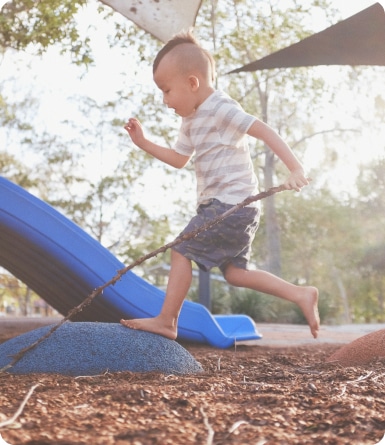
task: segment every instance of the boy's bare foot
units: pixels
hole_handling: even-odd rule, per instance
[[[121,319],[120,322],[123,326],[133,329],[145,331],[161,335],[171,340],[175,340],[177,336],[177,329],[171,326],[169,327],[164,324],[162,320],[158,316],[153,318],[136,319],[128,320]]]
[[[305,294],[299,299],[297,303],[304,315],[309,325],[312,334],[314,338],[317,338],[320,326],[320,321],[318,309],[318,289],[311,286],[302,288]]]

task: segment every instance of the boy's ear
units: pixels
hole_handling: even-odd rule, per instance
[[[188,79],[189,81],[190,86],[192,90],[192,91],[196,91],[199,87],[200,84],[199,79],[199,78],[193,75],[190,75]]]

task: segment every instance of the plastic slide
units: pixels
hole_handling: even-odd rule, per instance
[[[18,186],[0,177],[0,265],[22,281],[59,312],[64,315],[77,306],[96,288],[111,280],[124,265],[104,247],[75,224],[53,208]],[[153,316],[159,312],[164,298],[164,292],[129,271],[114,285],[108,287],[77,315],[75,321],[119,322],[120,318],[139,318]],[[202,305],[186,300],[183,305],[179,321],[178,340],[184,340],[205,343],[221,348],[227,348],[239,341],[255,340],[261,338],[252,319],[245,315],[213,315]]]

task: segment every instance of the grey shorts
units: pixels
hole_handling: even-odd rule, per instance
[[[245,207],[238,210],[208,230],[203,232],[192,238],[174,246],[173,249],[189,259],[194,261],[201,269],[207,271],[216,266],[224,273],[226,268],[230,263],[239,268],[246,269],[250,260],[251,245],[258,227],[260,214],[259,209],[254,207]],[[186,234],[214,219],[234,206],[212,199],[210,203],[198,206],[197,215],[193,217],[189,223],[180,234]]]

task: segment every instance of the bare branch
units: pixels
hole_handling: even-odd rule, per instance
[[[212,445],[215,433],[215,432],[211,426],[210,424],[207,416],[202,408],[200,408],[200,411],[203,417],[204,424],[206,428],[208,431],[208,435],[206,443],[206,445]]]
[[[312,133],[313,134],[307,135],[305,136],[300,139],[292,144],[291,143],[291,148],[294,148],[299,145],[306,140],[322,134],[337,132],[360,132],[360,130],[354,129],[348,129],[334,128],[332,129],[324,130]]]
[[[17,418],[21,415],[26,404],[31,396],[32,396],[33,392],[40,384],[33,385],[22,402],[20,406],[14,415],[10,418],[0,423],[0,428],[10,425],[15,422]]]

